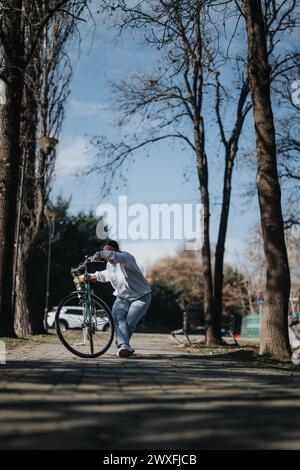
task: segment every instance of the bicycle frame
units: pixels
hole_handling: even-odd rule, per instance
[[[89,358],[99,357],[106,352],[112,343],[114,335],[114,325],[112,316],[110,310],[103,300],[95,295],[93,289],[88,271],[88,264],[94,260],[86,256],[85,261],[76,268],[71,268],[71,273],[77,290],[72,292],[62,300],[57,309],[55,323],[58,336],[63,345],[72,353],[80,357]],[[68,306],[70,309],[70,305],[74,305],[76,308],[80,307],[79,319],[78,323],[72,326],[67,325],[63,326],[63,321],[65,324],[65,318],[61,318],[61,312],[64,316],[63,306]],[[104,319],[108,328],[103,326],[102,319]],[[87,350],[79,349],[82,347],[87,348]],[[83,275],[83,279],[78,277]]]
[[[83,297],[82,301],[83,305],[83,329],[88,327],[88,333],[94,332],[92,331],[98,325],[92,325],[92,319],[94,312],[94,306],[92,300],[93,289],[91,287],[90,282],[88,279],[88,272],[87,267],[90,262],[90,258],[86,256],[86,260],[80,265],[76,268],[71,270],[72,274],[77,274],[80,269],[84,268],[84,275],[85,281],[82,286],[83,290],[77,291],[78,295]]]

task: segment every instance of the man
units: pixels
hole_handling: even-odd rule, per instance
[[[151,302],[151,289],[137,264],[133,255],[127,252],[121,251],[117,242],[113,240],[107,240],[102,251],[96,252],[92,259],[95,261],[103,259],[107,260],[106,269],[89,275],[91,280],[102,282],[110,282],[115,290],[113,294],[117,297],[113,306],[112,313],[114,321],[116,333],[116,342],[118,350],[118,356],[124,358],[128,357],[135,352],[130,345],[130,340],[138,322],[146,313]]]

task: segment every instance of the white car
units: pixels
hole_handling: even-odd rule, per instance
[[[82,307],[72,306],[63,306],[60,315],[60,322],[62,326],[66,329],[74,329],[81,328],[83,321]],[[97,329],[101,331],[107,331],[110,327],[110,323],[104,311],[102,311],[103,315],[97,319]],[[55,327],[55,318],[56,312],[58,307],[54,307],[51,311],[48,312],[47,321],[49,328]],[[98,313],[101,314],[101,311]]]

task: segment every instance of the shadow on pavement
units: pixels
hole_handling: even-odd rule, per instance
[[[83,360],[60,361],[10,361],[1,370],[1,378],[5,380],[5,386],[0,390],[1,410],[0,448],[29,449],[236,449],[299,448],[300,436],[300,378],[280,371],[253,369],[251,363],[243,364],[227,354],[204,356],[197,354],[154,354],[121,361],[108,356],[88,362]]]

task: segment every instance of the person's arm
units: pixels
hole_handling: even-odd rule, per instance
[[[107,269],[102,271],[97,271],[91,274],[90,275],[92,279],[94,279],[99,282],[109,282],[109,274]]]
[[[97,258],[104,259],[111,261],[114,263],[118,263],[127,264],[130,258],[130,257],[129,253],[125,252],[107,251],[101,251],[96,254],[97,256],[98,254]]]
[[[97,271],[93,273],[88,273],[89,280],[92,282],[109,282],[110,279],[109,278],[108,270],[105,270],[101,271]],[[83,283],[84,281],[84,275],[80,275],[79,278],[80,282]]]

